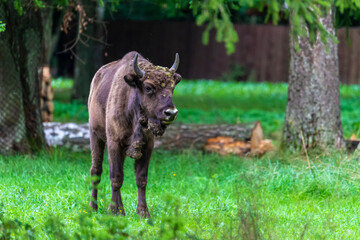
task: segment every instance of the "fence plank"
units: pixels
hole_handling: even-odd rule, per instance
[[[232,55],[227,55],[223,44],[216,42],[214,30],[211,32],[208,46],[202,45],[202,34],[205,27],[199,27],[191,22],[141,21],[113,21],[108,24],[108,42],[112,45],[105,50],[108,54],[103,58],[105,63],[118,59],[131,50],[137,50],[157,65],[170,66],[177,51],[180,55],[181,63],[178,71],[183,77],[191,79],[207,78],[212,79],[218,78],[225,72],[230,70],[233,64],[239,64],[255,74],[256,81],[287,82],[289,62],[289,27],[285,26],[236,24],[235,28],[240,38],[236,46],[236,52]],[[352,44],[347,44],[345,29],[338,30],[339,44],[338,50],[340,75],[341,82],[347,84],[360,84],[360,33],[359,28],[349,28],[349,35]]]

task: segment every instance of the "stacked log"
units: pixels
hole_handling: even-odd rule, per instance
[[[187,124],[188,125],[176,124],[170,125],[163,136],[155,138],[155,148],[159,148],[171,150],[189,149],[190,148],[201,150],[205,152],[214,152],[223,155],[231,154],[241,156],[260,156],[274,148],[270,140],[263,139],[263,130],[259,121],[254,123],[245,123],[233,125],[227,125],[223,124],[217,125]],[[60,146],[71,149],[75,151],[89,150],[89,132],[88,124],[62,123],[53,123],[44,123],[45,135],[49,146],[55,147]]]
[[[54,106],[53,100],[54,94],[53,90],[51,86],[51,77],[50,70],[49,66],[44,66],[42,70],[42,77],[41,98],[41,102],[40,102],[42,121],[45,122],[51,122],[53,118]]]
[[[217,153],[221,155],[226,155],[251,156],[261,156],[265,154],[265,153],[274,149],[274,147],[271,140],[267,139],[263,139],[263,130],[259,121],[254,123],[252,128],[250,123],[245,127],[248,131],[249,136],[241,136],[229,137],[229,135],[223,136],[219,136],[212,138],[207,139],[204,147],[206,151],[213,152]]]
[[[171,150],[176,150],[192,148],[208,152],[213,152],[222,155],[226,155],[230,154],[240,156],[260,156],[274,149],[272,141],[268,139],[264,139],[263,132],[260,122],[253,123],[245,123],[233,125],[224,125],[226,124],[214,125],[188,124],[187,125],[177,124],[170,125],[163,136],[155,138],[155,148],[159,148]],[[44,131],[48,145],[52,147],[64,147],[76,151],[80,151],[89,150],[89,128],[88,124],[64,123],[49,122],[44,124]],[[352,152],[358,147],[360,140],[354,136],[350,139],[346,139],[347,147],[348,152]]]

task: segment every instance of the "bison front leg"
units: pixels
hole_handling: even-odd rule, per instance
[[[109,168],[111,185],[112,189],[112,193],[111,202],[108,209],[111,213],[125,215],[125,212],[121,197],[121,193],[120,190],[123,183],[124,177],[123,166],[125,158],[125,154],[121,150],[119,144],[115,142],[108,141]]]
[[[91,131],[90,132],[90,145],[91,149],[92,163],[90,171],[91,177],[91,181],[92,187],[90,204],[89,204],[96,212],[98,209],[97,201],[97,197],[98,189],[97,188],[99,183],[100,183],[102,171],[103,155],[104,153],[105,143],[100,139]]]
[[[135,161],[135,166],[136,182],[138,189],[138,198],[137,213],[140,217],[149,218],[150,216],[146,201],[146,187],[147,183],[148,169],[152,152],[153,148],[153,140],[149,143],[145,144],[142,152],[142,158]]]

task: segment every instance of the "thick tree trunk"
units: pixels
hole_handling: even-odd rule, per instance
[[[104,35],[103,28],[104,26],[99,22],[103,19],[102,12],[103,8],[99,6],[97,0],[94,0],[85,2],[89,5],[83,5],[86,16],[84,16],[84,21],[88,22],[85,28],[80,26],[78,36],[81,39],[76,46],[76,56],[75,66],[74,89],[73,98],[81,100],[86,102],[88,97],[91,82],[94,75],[96,71],[100,68],[102,64],[103,50],[103,44],[106,40]]]
[[[290,44],[291,52],[289,79],[288,99],[283,136],[283,146],[292,149],[300,149],[303,145],[303,140],[306,148],[313,148],[318,147],[322,148],[333,147],[339,148],[344,146],[343,134],[340,116],[339,76],[337,44],[328,39],[328,51],[319,36],[314,44],[310,43],[309,37],[299,37],[298,41],[300,46],[300,51],[296,51],[293,39]],[[335,34],[334,23],[334,13],[332,8],[326,17],[322,18],[322,22],[327,31]]]
[[[0,1],[0,15],[7,24],[6,31],[0,34],[0,100],[1,104],[0,115],[0,153],[5,154],[16,152],[26,153],[35,151],[41,149],[45,146],[45,140],[41,120],[40,107],[40,86],[38,74],[38,68],[42,61],[42,24],[40,11],[34,8],[32,0],[27,3],[22,2],[24,7],[21,17],[14,8],[13,1]]]

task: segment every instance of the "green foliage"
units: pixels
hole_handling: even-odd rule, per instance
[[[148,203],[152,218],[148,220],[139,219],[136,214],[137,190],[133,168],[134,160],[126,159],[124,167],[125,179],[121,192],[127,215],[125,217],[109,215],[107,211],[111,195],[108,162],[104,162],[104,170],[99,187],[99,210],[96,214],[87,207],[90,196],[90,152],[74,153],[58,149],[47,153],[41,153],[30,156],[0,156],[0,200],[3,204],[0,210],[0,239],[157,239],[298,239],[303,233],[305,239],[316,239],[325,237],[329,239],[355,239],[360,233],[357,217],[359,211],[360,189],[358,174],[360,167],[356,159],[343,153],[333,152],[321,155],[309,155],[312,169],[307,168],[305,155],[273,154],[257,159],[240,158],[233,156],[225,157],[193,151],[178,152],[155,151],[150,165],[147,191]]]
[[[309,37],[311,43],[315,42],[319,34],[321,40],[327,45],[328,38],[329,40],[337,42],[336,36],[326,30],[321,21],[320,18],[325,17],[329,12],[332,6],[333,2],[331,1],[315,0],[293,1],[288,0],[287,3],[291,12],[290,14],[291,30],[291,34],[295,40],[298,36],[305,37]],[[296,50],[299,50],[299,43],[296,41],[294,41]]]
[[[14,3],[14,9],[17,10],[18,14],[21,16],[23,14],[23,10],[22,1],[20,0],[15,0]]]
[[[45,6],[44,2],[41,0],[23,1],[25,0],[14,0],[13,2],[14,8],[18,13],[21,16],[23,13],[24,6],[28,5],[33,3],[37,8],[44,8]],[[61,2],[60,0],[59,2]]]
[[[210,31],[214,28],[217,30],[216,35],[216,41],[220,42],[224,42],[226,47],[227,53],[230,54],[235,51],[235,44],[238,40],[237,34],[233,24],[230,18],[230,9],[226,1],[220,0],[216,0],[200,1],[196,0],[191,2],[190,8],[193,9],[193,14],[197,16],[196,19],[196,24],[201,26],[205,23],[209,23],[208,24],[203,34],[203,42],[206,46],[208,44]]]
[[[52,80],[51,84],[52,88],[56,91],[57,90],[64,90],[73,88],[74,84],[72,79],[68,78],[59,77]]]
[[[243,9],[255,8],[262,11],[266,8],[266,15],[265,22],[272,21],[273,24],[278,25],[280,13],[284,13],[284,17],[288,17],[292,25],[291,32],[295,44],[295,48],[299,50],[299,45],[296,39],[300,36],[309,36],[311,42],[314,42],[319,34],[321,40],[326,44],[329,40],[337,42],[336,36],[326,30],[320,19],[328,13],[330,9],[334,4],[339,9],[341,13],[346,13],[344,17],[359,15],[360,4],[359,0],[332,0],[330,1],[318,0],[238,0],[234,1],[230,0],[193,0],[190,6],[193,10],[193,14],[197,17],[196,21],[198,25],[208,23],[203,35],[203,43],[207,44],[209,40],[209,31],[214,28],[217,30],[216,40],[225,43],[227,53],[230,54],[235,51],[235,47],[238,37],[231,20],[231,10],[236,11]]]
[[[110,11],[107,12],[105,19],[113,20],[116,19],[139,20],[156,20],[179,19],[189,19],[191,16],[188,11],[189,7],[189,2],[184,0],[179,0],[175,1],[169,0],[138,1],[119,0],[110,0],[106,1]],[[113,13],[116,12],[116,14]]]
[[[6,28],[6,24],[1,21],[0,22],[0,32],[4,32]]]
[[[344,13],[346,10],[351,12],[349,12],[350,15],[354,14],[359,11],[360,7],[360,1],[358,0],[335,0],[335,4],[337,8],[338,8],[341,13]]]
[[[279,23],[281,13],[291,21],[292,25],[291,33],[294,40],[299,36],[309,36],[313,43],[319,34],[322,42],[327,43],[328,39],[332,41],[337,41],[336,36],[326,31],[320,19],[326,15],[333,4],[337,7],[348,25],[351,17],[359,17],[360,4],[359,0],[333,0],[329,1],[319,0],[219,0],[196,0],[190,1],[180,0],[176,1],[164,0],[159,0],[148,2],[131,2],[119,0],[110,0],[106,3],[110,6],[111,11],[119,13],[118,16],[125,16],[129,19],[143,20],[147,16],[151,15],[153,19],[178,18],[188,18],[188,9],[192,10],[193,15],[196,17],[196,23],[199,25],[207,24],[202,39],[204,44],[208,44],[211,29],[216,28],[216,41],[225,43],[227,53],[230,54],[235,51],[235,45],[238,40],[238,36],[233,24],[232,13],[244,13],[246,9],[258,9],[260,12],[266,10],[265,22],[271,21],[275,25]],[[21,16],[23,12],[24,0],[14,0],[14,7]],[[69,0],[57,0],[51,4],[62,6],[68,6]],[[40,8],[47,6],[42,0],[33,0],[33,3]],[[99,6],[104,6],[104,0],[98,0]],[[299,49],[298,41],[295,41],[295,48]],[[3,29],[0,24],[0,33]]]
[[[54,110],[55,108],[54,115],[54,121],[69,122],[88,122],[88,112],[87,105],[86,105],[79,101],[73,101],[70,103],[66,103],[59,101],[54,101]]]
[[[104,1],[102,0],[98,0],[99,6],[104,7]]]
[[[230,70],[222,74],[219,79],[221,81],[233,81],[235,82],[240,81],[244,81],[248,80],[246,79],[249,75],[249,73],[247,69],[243,66],[239,64],[235,64],[235,63],[231,65]]]
[[[32,227],[28,224],[25,224],[17,219],[12,220],[5,217],[3,212],[2,210],[4,206],[0,204],[0,239],[4,239],[4,240],[17,238],[15,239],[33,239],[34,232]]]

